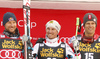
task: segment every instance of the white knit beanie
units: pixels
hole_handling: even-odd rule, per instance
[[[51,20],[47,22],[46,25],[46,30],[48,27],[52,27],[55,28],[58,32],[58,34],[61,28],[61,25],[55,20]]]

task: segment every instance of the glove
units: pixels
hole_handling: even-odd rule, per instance
[[[23,35],[22,40],[23,45],[25,41],[28,41],[28,37],[25,35]]]
[[[77,39],[72,41],[74,49],[77,50],[79,50],[79,41]]]
[[[79,50],[79,42],[75,37],[72,39],[73,47],[76,53],[77,52],[78,54]]]
[[[68,54],[66,57],[69,59],[73,58],[73,56]]]
[[[33,51],[33,48],[32,47],[28,47],[28,49]]]
[[[33,48],[32,47],[28,47],[28,50],[32,50],[33,52]],[[22,53],[24,53],[24,50],[22,50]]]
[[[44,43],[42,42],[46,39],[42,38],[40,38],[35,42],[38,43]]]
[[[38,54],[33,54],[33,59],[36,59],[37,55]]]

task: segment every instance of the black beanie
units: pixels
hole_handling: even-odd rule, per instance
[[[17,20],[14,14],[10,12],[8,12],[4,14],[3,19],[3,27],[8,21],[12,21],[12,20],[16,21],[17,24]]]
[[[97,26],[97,17],[92,13],[86,13],[83,18],[84,22],[83,20],[83,27],[87,21],[94,21],[96,24]]]

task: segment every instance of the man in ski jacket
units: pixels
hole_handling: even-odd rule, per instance
[[[5,28],[4,32],[1,34],[0,35],[0,59],[23,59],[22,50],[22,42],[19,31],[17,27],[17,20],[14,14],[10,12],[8,12],[4,14],[3,19],[3,25]]]
[[[78,54],[80,55],[81,52],[81,59],[100,59],[100,36],[97,34],[95,32],[97,25],[97,17],[92,13],[86,13],[84,17],[83,18],[84,22],[83,20],[84,31],[85,32],[77,36],[77,40],[75,36],[72,37],[70,41],[70,44],[72,42],[73,43],[74,51]]]
[[[32,53],[34,56],[34,58],[38,57],[38,59],[66,59],[67,56],[69,59],[74,59],[75,57],[75,56],[72,50],[68,44],[64,43],[62,43],[59,39],[59,35],[58,34],[61,28],[60,24],[55,20],[51,20],[47,22],[46,27],[46,37],[44,41],[42,42],[44,43],[36,43],[36,44],[33,49]]]

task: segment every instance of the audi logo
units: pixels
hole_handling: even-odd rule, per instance
[[[70,37],[62,37],[59,39],[64,41],[64,43],[68,43],[67,42],[65,42],[70,40]]]
[[[12,58],[17,59],[22,59],[21,56],[22,58],[22,54],[21,51],[17,50],[0,50],[0,58]]]

